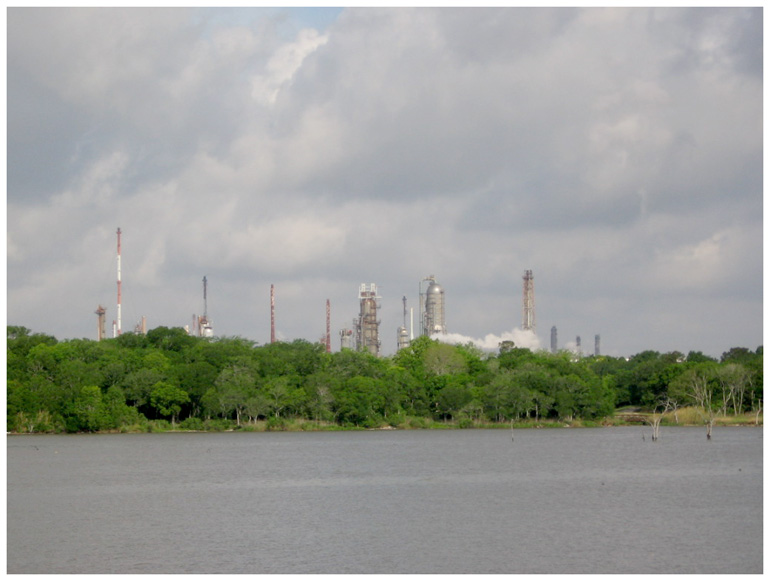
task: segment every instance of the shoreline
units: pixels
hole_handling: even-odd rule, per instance
[[[208,429],[197,430],[173,427],[164,421],[150,420],[145,424],[115,429],[90,432],[58,432],[52,431],[36,432],[6,432],[6,436],[47,435],[120,434],[155,433],[212,433],[235,432],[312,432],[335,431],[400,431],[423,430],[462,430],[495,429],[503,430],[576,429],[631,427],[652,428],[646,421],[629,421],[614,417],[594,421],[582,420],[565,421],[561,420],[520,421],[512,426],[510,422],[469,424],[457,421],[443,422],[421,418],[413,418],[397,425],[363,426],[343,426],[335,424],[302,420],[288,420],[276,425],[264,420],[255,423],[227,426],[219,424]],[[763,428],[763,417],[757,419],[744,417],[717,417],[714,422],[714,428],[734,427]],[[664,417],[661,427],[705,428],[707,423],[688,421],[676,422]]]

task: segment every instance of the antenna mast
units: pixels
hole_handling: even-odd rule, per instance
[[[198,331],[200,336],[205,337],[213,337],[213,328],[207,314],[207,278],[204,274],[203,281],[203,288],[204,310],[204,315],[198,318]]]

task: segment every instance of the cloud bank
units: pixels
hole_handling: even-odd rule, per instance
[[[317,21],[302,10],[10,8],[8,12],[8,190],[7,201],[8,321],[60,337],[95,337],[97,304],[115,316],[115,230],[123,229],[124,329],[145,314],[150,326],[182,326],[203,309],[201,278],[209,277],[208,311],[218,334],[244,336],[264,343],[269,337],[269,287],[276,284],[278,330],[282,337],[316,340],[325,329],[325,300],[331,299],[333,329],[347,327],[358,312],[358,285],[375,281],[382,297],[380,334],[385,354],[394,352],[404,295],[415,308],[419,280],[434,273],[446,291],[448,330],[464,336],[495,338],[496,329],[514,329],[521,324],[521,275],[526,268],[534,271],[537,315],[541,330],[557,325],[561,337],[601,333],[608,354],[695,349],[718,355],[735,345],[754,348],[762,342],[762,9],[574,9],[570,8],[396,9],[355,8],[317,13]]]

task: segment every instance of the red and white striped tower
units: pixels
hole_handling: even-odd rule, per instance
[[[270,297],[271,319],[271,343],[275,343],[276,339],[275,338],[275,302],[274,285],[271,284],[270,291]]]
[[[117,323],[114,332],[116,337],[121,335],[121,230],[118,226],[117,233]]]

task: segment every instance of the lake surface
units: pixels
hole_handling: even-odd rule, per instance
[[[698,573],[761,573],[763,569],[763,428],[715,428],[713,439],[707,442],[703,428],[662,428],[659,442],[650,442],[649,428],[519,429],[512,440],[509,430],[389,431],[294,433],[217,433],[7,436],[7,568],[10,573]]]

